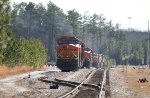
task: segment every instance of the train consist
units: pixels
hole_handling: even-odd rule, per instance
[[[56,48],[57,54],[57,67],[63,71],[74,71],[78,69],[79,68],[84,68],[82,67],[90,68],[91,66],[96,67],[101,67],[103,62],[104,62],[104,57],[103,55],[94,53],[95,52],[84,44],[86,43],[84,43],[79,39],[75,37],[65,36],[59,36],[57,39],[57,44]]]

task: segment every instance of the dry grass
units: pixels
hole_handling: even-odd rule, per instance
[[[124,77],[124,79],[127,84],[129,88],[137,92],[139,93],[137,94],[142,94],[150,96],[150,69],[146,68],[145,69],[137,68],[127,68],[127,72],[125,69],[123,73],[122,71],[122,73]],[[138,82],[140,78],[141,80],[143,78],[145,78],[149,81],[145,83],[142,83]]]
[[[7,67],[3,65],[1,65],[0,68],[0,78],[4,78],[9,75],[12,75],[19,74],[27,72],[31,70],[30,67],[26,66],[19,66],[12,68]]]

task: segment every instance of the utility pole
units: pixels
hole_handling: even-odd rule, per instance
[[[149,50],[150,38],[149,25],[149,19],[148,21],[148,35],[149,35],[147,48],[147,65],[149,65]]]
[[[129,26],[128,30],[131,31],[130,22],[130,21],[132,18],[133,17],[128,17],[129,22]]]
[[[149,27],[149,19],[148,21],[148,30],[149,36],[149,40],[150,42],[150,38]]]

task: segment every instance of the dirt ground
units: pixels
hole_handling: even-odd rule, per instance
[[[143,96],[143,98],[147,96],[149,96],[150,98],[150,69],[145,67],[126,67],[128,68],[124,68],[124,73],[122,70],[122,74],[124,77],[125,81],[130,89],[131,89],[136,92],[137,92],[137,96]],[[144,79],[145,77],[148,82],[144,82],[144,83],[139,81],[139,79]]]
[[[111,68],[110,73],[111,94],[111,98],[150,98],[150,69],[148,67],[134,66],[129,66],[127,67]],[[140,79],[144,79],[144,77],[147,81],[147,82],[142,83],[138,80]]]

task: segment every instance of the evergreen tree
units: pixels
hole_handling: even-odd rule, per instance
[[[73,10],[69,10],[68,12],[67,19],[72,27],[73,28],[73,32],[74,36],[80,37],[80,33],[81,21],[81,16],[74,8]]]
[[[10,11],[9,0],[1,0],[0,3],[0,64],[1,64],[4,57],[3,52],[5,48],[6,48],[10,41],[12,37],[12,35],[9,25],[10,27],[10,23],[9,19],[10,21],[10,16],[11,12]]]

